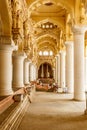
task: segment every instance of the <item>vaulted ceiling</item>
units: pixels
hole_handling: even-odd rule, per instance
[[[65,0],[67,1],[63,0],[62,1],[60,0],[26,0],[27,2],[28,7],[29,11],[29,17],[33,20],[35,29],[33,30],[35,30],[35,34],[37,43],[38,50],[42,49],[51,48],[53,52],[57,53],[58,45],[61,35],[61,31],[62,29],[65,34],[66,21],[67,15],[70,14],[72,18],[73,15],[75,0],[69,1],[71,0]],[[54,51],[55,49],[56,47],[56,51]]]

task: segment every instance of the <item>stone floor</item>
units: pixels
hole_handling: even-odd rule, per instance
[[[85,102],[79,102],[72,100],[72,95],[68,94],[49,93],[46,92],[37,92],[35,96],[35,98],[33,102],[29,107],[25,114],[24,118],[23,118],[19,127],[18,130],[87,130],[87,115],[84,115],[84,111],[86,106],[85,107]]]

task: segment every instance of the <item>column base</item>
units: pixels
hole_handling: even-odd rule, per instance
[[[86,97],[85,96],[85,92],[81,93],[74,93],[74,100],[81,101],[85,101]]]
[[[27,86],[31,83],[26,83],[23,85]]]
[[[17,90],[22,88],[26,85],[22,84],[17,85],[19,84],[13,84],[12,89],[14,90],[12,91],[17,91]]]
[[[13,94],[13,90],[12,89],[8,89],[0,88],[0,96],[8,96]]]

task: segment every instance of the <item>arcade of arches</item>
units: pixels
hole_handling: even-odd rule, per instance
[[[47,81],[49,81],[48,84],[50,84],[50,80],[52,80],[54,85],[55,83],[58,87],[57,90],[57,94],[61,92],[66,88],[67,92],[66,95],[71,94],[73,99],[77,101],[86,101],[85,97],[85,93],[87,90],[87,0],[1,0],[0,3],[0,88],[1,112],[3,108],[3,100],[6,101],[5,97],[6,98],[13,95],[19,90],[19,91],[23,88],[34,83],[36,84],[39,80],[47,85]],[[13,103],[12,99],[11,102],[8,107]],[[86,114],[87,110],[84,110]],[[3,96],[5,98],[2,100]],[[9,101],[10,102],[10,98]]]

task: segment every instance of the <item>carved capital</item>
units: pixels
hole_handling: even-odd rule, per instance
[[[2,44],[11,45],[11,36],[3,35],[0,36],[1,37],[0,40],[1,45]]]
[[[78,34],[76,35],[80,34],[84,34],[86,32],[87,28],[87,26],[80,26],[74,25],[76,26],[73,26],[72,30],[74,34]]]

